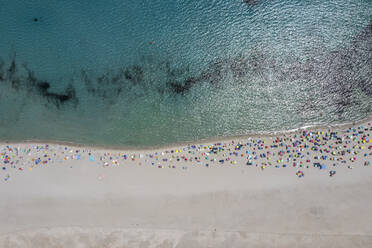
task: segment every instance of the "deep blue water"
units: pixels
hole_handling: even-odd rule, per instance
[[[188,0],[118,1],[110,0],[97,2],[77,0],[53,1],[1,0],[0,9],[0,140],[28,140],[33,139],[105,145],[148,146],[190,141],[219,136],[237,135],[263,131],[286,130],[308,125],[342,123],[370,117],[372,112],[372,0],[325,0],[321,1],[269,0],[258,0],[247,3],[241,0],[221,0],[204,1]]]

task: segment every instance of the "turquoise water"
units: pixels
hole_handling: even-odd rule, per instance
[[[96,2],[75,0],[53,1],[2,0],[0,13],[0,139],[13,141],[28,140],[66,141],[86,144],[124,146],[149,146],[192,141],[214,137],[237,135],[266,131],[287,130],[304,126],[343,123],[370,117],[372,112],[372,2],[368,0],[326,0],[322,1],[268,0],[245,1],[239,0],[203,1],[189,0],[117,1],[111,0]]]

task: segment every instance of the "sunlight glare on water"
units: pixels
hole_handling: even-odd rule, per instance
[[[36,1],[14,0],[0,7],[0,140],[37,140],[64,141],[87,144],[122,146],[150,146],[193,141],[207,138],[274,131],[282,131],[309,125],[323,125],[348,122],[370,117],[372,112],[372,3],[368,0],[337,0],[317,1],[261,0],[254,1],[228,0],[201,1],[191,0],[120,1],[112,0],[102,2],[41,0]]]

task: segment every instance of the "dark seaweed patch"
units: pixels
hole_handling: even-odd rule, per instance
[[[71,85],[69,85],[65,90],[63,94],[51,93],[48,92],[44,90],[42,92],[43,96],[47,98],[50,102],[52,102],[59,108],[61,104],[63,104],[69,101],[73,101],[76,107],[77,102],[76,93],[74,87]]]
[[[132,95],[142,95],[149,91],[155,90],[162,94],[186,95],[192,88],[202,84],[208,84],[216,88],[220,87],[228,77],[233,79],[233,83],[237,82],[241,84],[258,79],[262,84],[269,83],[279,84],[285,81],[306,85],[310,85],[320,88],[322,93],[317,95],[316,102],[331,102],[340,107],[340,111],[353,104],[352,95],[354,90],[358,89],[372,97],[372,19],[365,29],[358,35],[354,39],[350,46],[327,54],[319,59],[309,59],[304,61],[294,56],[289,55],[287,59],[279,60],[257,49],[253,49],[247,55],[240,54],[234,57],[213,60],[198,73],[191,73],[188,66],[172,66],[172,61],[158,61],[154,58],[142,58],[141,63],[121,67],[115,71],[109,71],[96,76],[83,69],[77,79],[84,82],[85,89],[90,95],[101,98],[109,103],[113,102],[124,92],[128,92]],[[78,101],[75,88],[72,83],[60,93],[52,92],[52,88],[50,83],[37,78],[34,73],[25,66],[26,72],[26,77],[20,75],[14,55],[9,64],[0,63],[0,82],[10,82],[11,87],[17,90],[23,89],[39,95],[59,108],[63,104],[71,102],[76,105]],[[153,83],[151,77],[155,73],[157,83]],[[306,105],[299,109],[306,113]],[[317,107],[313,104],[307,106],[312,109]],[[157,78],[158,74],[163,76]]]
[[[3,70],[4,66],[4,62],[2,61],[0,61],[0,81],[3,81],[5,79],[4,76],[4,71]]]
[[[50,88],[50,84],[47,82],[41,82],[37,84],[38,87],[40,91],[44,93],[48,91],[47,90]]]
[[[14,78],[17,71],[17,69],[15,59],[15,54],[12,59],[9,67],[7,71],[6,79],[11,80]]]
[[[179,82],[168,82],[169,86],[174,93],[179,94],[183,94],[187,92],[192,86],[199,82],[200,81],[196,78],[188,78],[181,83]]]
[[[247,60],[241,55],[238,56],[238,57],[231,61],[230,68],[232,72],[233,76],[235,80],[239,80],[245,78],[247,75]]]
[[[69,101],[73,102],[74,106],[76,106],[78,102],[78,100],[76,96],[76,91],[72,84],[69,84],[67,88],[65,89],[63,93],[57,93],[49,92],[50,87],[51,87],[49,82],[40,80],[35,77],[33,72],[26,67],[28,66],[24,66],[28,74],[26,82],[28,82],[27,87],[32,89],[36,89],[36,93],[37,92],[50,103],[52,103],[58,108],[60,108],[62,104],[64,104]]]
[[[25,63],[23,66],[27,73],[26,77],[19,73],[18,67],[16,62],[16,58],[15,53],[11,60],[5,74],[2,68],[4,67],[4,62],[0,67],[0,78],[2,82],[8,82],[12,88],[18,91],[23,89],[32,94],[37,94],[45,99],[49,102],[52,103],[58,108],[63,104],[71,100],[76,105],[78,101],[75,90],[72,85],[68,86],[65,90],[65,92],[60,94],[58,93],[49,92],[50,87],[50,83],[36,78],[34,72],[29,69]]]
[[[129,67],[125,69],[124,73],[125,79],[129,80],[130,81],[134,84],[138,84],[142,82],[144,77],[144,73],[142,68],[138,65],[132,65],[134,66],[129,66]]]
[[[315,61],[311,60],[301,65],[295,63],[293,71],[297,71],[300,78],[310,83],[314,82],[321,87],[321,100],[327,102],[331,101],[335,104],[337,113],[341,114],[349,107],[354,104],[353,99],[353,92],[359,89],[368,96],[372,96],[372,28],[372,19],[367,27],[358,35],[354,39],[350,46],[345,48],[334,51],[330,53],[320,61]]]
[[[247,4],[249,6],[253,6],[257,5],[259,1],[257,0],[243,0],[243,3]]]

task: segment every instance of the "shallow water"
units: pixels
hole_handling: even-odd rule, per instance
[[[191,141],[220,136],[240,135],[254,132],[286,130],[308,125],[322,125],[348,122],[370,117],[372,112],[372,2],[368,0],[335,0],[321,1],[259,0],[246,3],[240,0],[188,1],[175,0],[109,1],[94,4],[83,1],[36,1],[14,0],[0,6],[0,139],[14,141],[35,139],[100,145],[149,146]]]

